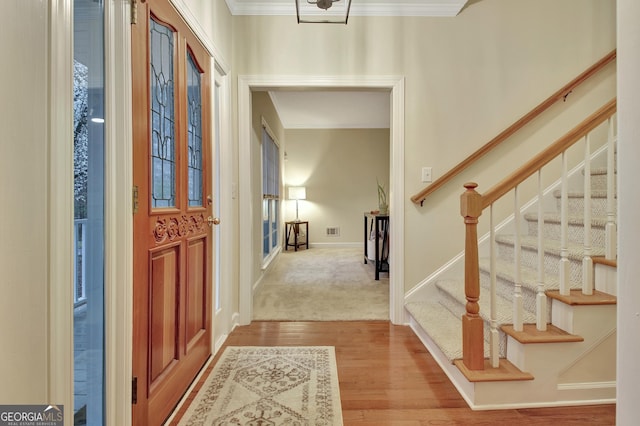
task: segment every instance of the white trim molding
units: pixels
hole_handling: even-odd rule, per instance
[[[49,70],[48,115],[49,138],[48,149],[49,163],[47,197],[48,225],[48,278],[49,328],[48,403],[73,407],[73,376],[74,370],[73,341],[73,294],[72,290],[73,274],[72,258],[73,248],[73,136],[72,132],[73,114],[73,32],[72,0],[57,0],[49,3],[49,27],[50,40],[48,56]],[[72,424],[68,419],[65,424]]]
[[[245,325],[251,322],[252,314],[253,272],[255,263],[253,245],[253,238],[255,231],[252,221],[252,212],[255,207],[252,202],[251,173],[252,169],[251,156],[252,113],[251,92],[255,90],[272,90],[278,88],[316,89],[323,88],[358,89],[387,89],[391,92],[390,195],[391,238],[390,245],[395,248],[390,256],[390,321],[396,324],[405,324],[404,303],[404,131],[404,76],[263,76],[241,75],[238,78],[238,112],[240,217],[239,222],[246,225],[240,227],[239,244],[240,260],[239,294],[240,324]]]
[[[431,0],[409,1],[375,0],[368,0],[364,2],[353,2],[350,12],[350,16],[411,16],[434,17],[452,17],[458,15],[468,0]],[[294,0],[226,0],[227,5],[233,15],[250,15],[283,16],[296,15],[295,4]]]
[[[224,58],[221,52],[213,41],[211,36],[207,34],[207,33],[184,0],[170,0],[172,4],[183,18],[187,24],[208,52],[210,56],[214,58],[216,62],[223,74],[227,74],[231,68],[228,63]]]
[[[239,314],[238,321],[240,325],[247,325],[251,323],[252,315],[252,301],[253,293],[252,272],[254,263],[253,248],[253,228],[252,223],[253,211],[251,199],[252,190],[251,179],[251,170],[253,166],[251,159],[251,122],[252,114],[251,81],[239,76],[238,81],[238,123],[239,153],[238,178],[239,192],[239,223],[246,224],[239,227]]]
[[[105,425],[131,425],[131,404],[133,297],[133,224],[131,191],[133,183],[131,84],[131,69],[130,10],[128,1],[110,0],[105,3],[105,209],[105,403]]]

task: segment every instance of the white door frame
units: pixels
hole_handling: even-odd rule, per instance
[[[214,73],[212,96],[215,96],[215,85],[219,84],[219,94],[218,103],[219,111],[215,112],[216,102],[212,98],[212,114],[218,114],[217,123],[220,127],[217,131],[214,127],[212,150],[216,143],[220,143],[219,158],[217,162],[219,166],[218,175],[220,181],[218,186],[220,193],[214,195],[214,203],[220,206],[220,217],[221,223],[214,231],[220,234],[219,245],[216,249],[216,254],[219,258],[220,271],[219,276],[221,288],[220,293],[221,297],[220,304],[222,315],[216,315],[215,301],[212,305],[214,322],[213,327],[214,333],[212,341],[212,353],[216,354],[226,339],[233,327],[231,296],[233,290],[230,265],[234,264],[232,245],[232,219],[233,195],[231,190],[232,186],[232,148],[230,107],[231,103],[230,90],[230,79],[227,68],[212,58]],[[216,132],[221,140],[216,142]],[[215,128],[215,115],[212,119]]]
[[[250,324],[252,317],[253,281],[254,260],[253,239],[255,230],[252,221],[254,208],[260,208],[252,203],[253,189],[251,183],[251,151],[252,115],[251,92],[255,90],[272,90],[284,88],[294,88],[317,89],[322,88],[365,89],[375,90],[388,89],[391,93],[390,165],[389,212],[391,220],[390,246],[394,248],[389,254],[390,282],[390,302],[389,311],[391,323],[398,324],[405,324],[404,305],[404,134],[404,76],[262,76],[240,75],[238,81],[239,196],[240,225],[239,234],[240,253],[239,290],[239,322],[243,325]]]

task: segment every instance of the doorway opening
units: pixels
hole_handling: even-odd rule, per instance
[[[368,77],[354,78],[332,77],[320,79],[311,77],[307,78],[238,76],[239,130],[239,156],[240,222],[250,225],[240,227],[240,324],[250,324],[252,316],[253,285],[256,279],[253,240],[256,231],[252,223],[252,211],[260,206],[253,206],[252,196],[254,189],[251,180],[252,173],[251,152],[252,112],[251,102],[252,92],[294,88],[310,90],[333,88],[339,89],[368,90],[388,89],[391,93],[390,166],[389,207],[394,223],[390,238],[390,245],[395,248],[389,259],[390,270],[389,301],[389,309],[390,319],[393,323],[400,324],[405,322],[403,308],[404,299],[403,276],[404,249],[402,236],[404,232],[404,204],[402,199],[404,194],[404,77]]]

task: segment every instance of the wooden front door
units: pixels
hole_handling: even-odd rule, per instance
[[[167,418],[211,353],[211,270],[212,248],[211,215],[210,66],[210,57],[172,6],[168,0],[149,0],[138,3],[137,23],[132,25],[132,58],[134,165],[134,240],[133,341],[133,373],[137,388],[133,411],[133,425],[159,425]]]

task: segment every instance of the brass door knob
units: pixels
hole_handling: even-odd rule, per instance
[[[210,215],[207,219],[207,222],[209,226],[217,225],[220,223],[220,219],[219,218],[215,218],[211,216]]]

